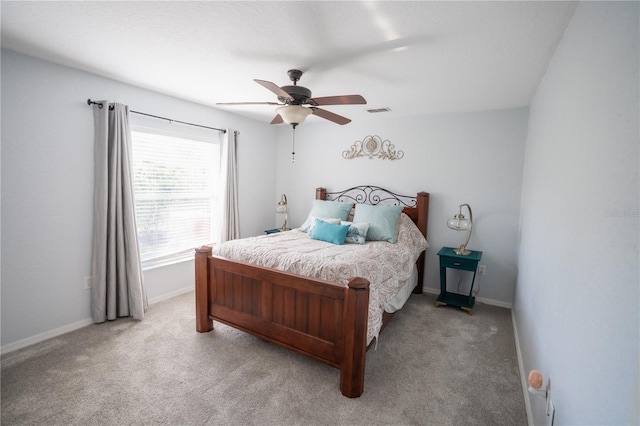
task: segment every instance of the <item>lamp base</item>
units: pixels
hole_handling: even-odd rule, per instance
[[[471,254],[471,251],[466,249],[467,248],[463,245],[459,247],[461,248],[455,249],[454,248],[454,253],[458,255],[467,255]]]

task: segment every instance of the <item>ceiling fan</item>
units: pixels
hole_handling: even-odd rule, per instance
[[[277,114],[270,124],[279,124],[284,123],[296,126],[304,121],[308,115],[312,114],[341,125],[351,122],[351,120],[345,117],[318,107],[328,105],[343,105],[366,104],[366,100],[361,95],[345,95],[321,97],[312,98],[312,93],[308,88],[297,85],[304,71],[296,69],[290,69],[287,73],[294,85],[287,85],[280,87],[274,83],[269,81],[254,79],[254,81],[276,94],[280,103],[272,102],[250,102],[218,103],[218,105],[248,105],[252,104],[281,105],[276,110]]]

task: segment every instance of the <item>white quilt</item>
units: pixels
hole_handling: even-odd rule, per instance
[[[349,278],[362,277],[370,281],[370,296],[368,317],[367,342],[378,336],[382,324],[383,306],[393,298],[403,284],[410,276],[415,263],[421,252],[429,246],[423,235],[407,215],[402,214],[398,222],[398,239],[396,244],[377,241],[369,241],[364,244],[350,244],[338,245],[311,239],[308,234],[296,229],[289,231],[230,241],[214,247],[213,254],[231,259],[243,261],[266,267],[290,272],[346,285]]]

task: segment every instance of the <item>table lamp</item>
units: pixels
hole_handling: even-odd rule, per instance
[[[286,231],[287,229],[288,212],[287,207],[287,199],[285,194],[282,194],[280,200],[277,204],[277,212],[280,213],[284,214],[285,218],[284,219],[284,223],[280,230],[282,231]]]
[[[472,252],[468,250],[467,251],[466,247],[470,239],[472,230],[472,212],[470,206],[467,204],[460,204],[459,207],[459,212],[447,221],[448,227],[457,231],[468,231],[467,237],[465,241],[459,248],[454,250],[454,253],[460,255],[468,255]],[[462,212],[462,207],[466,205],[469,215],[469,220],[464,216]]]

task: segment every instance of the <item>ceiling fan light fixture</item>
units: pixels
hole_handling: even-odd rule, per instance
[[[296,125],[301,123],[305,120],[308,115],[312,114],[312,109],[299,105],[288,105],[277,108],[276,111],[282,118],[286,124],[292,124]]]

